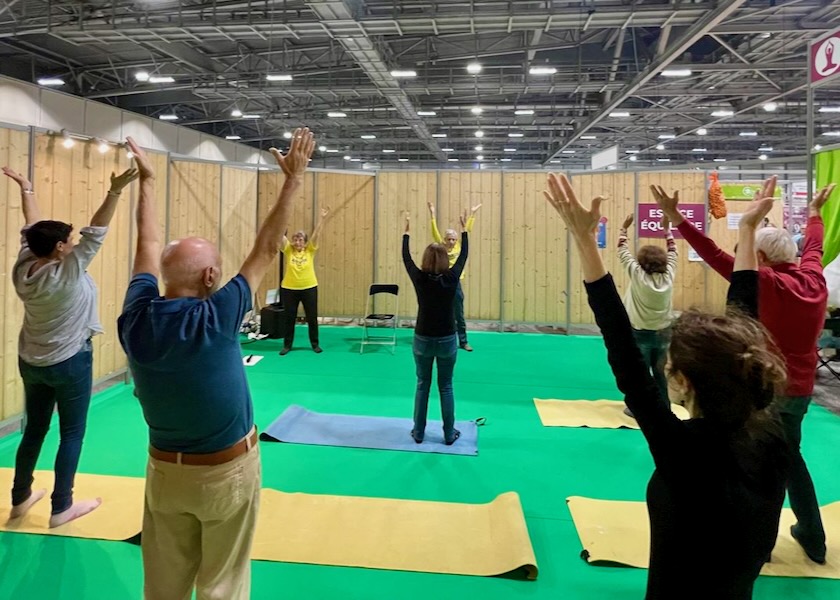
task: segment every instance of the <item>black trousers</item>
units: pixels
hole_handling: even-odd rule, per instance
[[[310,344],[314,347],[319,345],[317,300],[318,296],[316,286],[311,288],[302,290],[293,290],[281,287],[281,298],[286,319],[286,325],[284,335],[284,347],[292,348],[295,332],[295,323],[299,304],[302,303],[308,327]]]

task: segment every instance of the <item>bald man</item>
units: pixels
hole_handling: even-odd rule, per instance
[[[137,211],[138,239],[133,274],[118,323],[120,340],[135,380],[135,390],[149,428],[150,443],[147,470],[142,544],[145,600],[189,600],[195,588],[197,600],[247,600],[250,596],[250,552],[258,509],[261,472],[252,403],[242,362],[238,331],[245,315],[252,307],[252,296],[277,253],[290,216],[293,196],[299,188],[315,143],[309,129],[296,130],[287,156],[271,149],[286,178],[278,199],[258,233],[254,246],[235,277],[222,286],[222,261],[216,245],[200,237],[170,241],[161,254],[154,195],[154,172],[148,158],[130,137],[128,141],[140,171],[140,195]],[[158,275],[163,278],[164,296],[158,294]]]

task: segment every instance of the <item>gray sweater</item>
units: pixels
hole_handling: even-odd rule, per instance
[[[70,358],[79,352],[90,337],[103,332],[97,313],[97,289],[86,269],[101,247],[108,227],[85,227],[80,230],[81,239],[68,256],[62,259],[48,263],[31,274],[30,270],[38,259],[29,248],[24,235],[28,227],[22,230],[21,250],[13,269],[12,277],[16,292],[24,304],[25,316],[19,339],[19,357],[30,365],[43,367],[57,364]]]

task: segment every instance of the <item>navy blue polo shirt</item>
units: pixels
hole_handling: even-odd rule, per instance
[[[120,342],[128,357],[129,366],[135,381],[135,394],[139,400],[149,427],[151,445],[160,450],[189,453],[210,453],[225,449],[244,437],[253,427],[253,407],[241,357],[239,330],[245,313],[252,308],[250,287],[244,277],[238,275],[207,299],[191,298],[165,299],[159,295],[157,278],[142,272],[133,277],[128,288],[122,313],[117,322]]]

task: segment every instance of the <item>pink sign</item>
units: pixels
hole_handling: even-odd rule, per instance
[[[840,71],[840,29],[824,37],[811,45],[811,65],[810,82],[815,83],[820,82],[837,75]]]
[[[656,204],[638,204],[637,235],[638,238],[661,238],[665,236],[661,225],[662,211]],[[699,230],[705,233],[706,227],[705,204],[681,204],[679,208],[680,213]],[[682,236],[676,227],[671,227],[675,238],[682,238]]]

